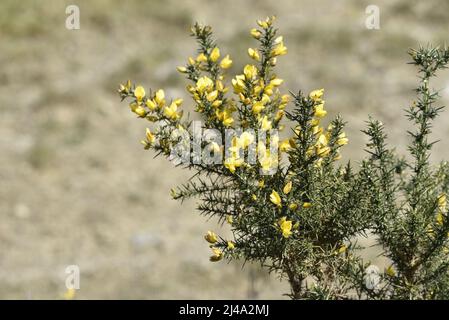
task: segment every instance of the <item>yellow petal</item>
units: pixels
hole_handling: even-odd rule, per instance
[[[280,207],[282,206],[281,202],[282,202],[280,197],[278,193],[274,190],[272,190],[272,193],[270,195],[270,201],[274,204]]]
[[[143,87],[141,86],[137,86],[139,87],[136,87],[134,91],[134,95],[138,101],[142,101],[145,96],[145,91]]]
[[[284,186],[283,190],[284,194],[286,194],[290,193],[290,192],[292,189],[292,181],[290,181]]]
[[[222,60],[220,63],[220,67],[223,69],[227,69],[231,67],[233,61],[231,60],[229,55],[226,55]]]
[[[212,244],[216,243],[218,241],[218,237],[217,236],[214,232],[210,231],[208,231],[206,235],[205,234],[204,239],[208,242]]]
[[[324,93],[324,89],[317,89],[310,92],[309,96],[312,100],[316,101],[320,101],[320,100]]]
[[[215,47],[212,51],[210,55],[210,58],[212,62],[216,62],[219,59],[220,55],[220,51],[218,47]]]
[[[253,59],[257,61],[260,61],[260,56],[257,50],[258,49],[249,48],[248,51],[248,55]]]
[[[164,91],[162,89],[158,89],[160,90],[156,91],[155,98],[155,102],[160,105],[162,105],[164,103],[165,95]]]

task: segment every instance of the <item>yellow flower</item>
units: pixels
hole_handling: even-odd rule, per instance
[[[210,231],[208,231],[206,235],[205,234],[204,239],[208,242],[212,244],[216,243],[218,241],[218,237],[217,236],[214,232]]]
[[[146,104],[147,107],[151,110],[155,110],[157,108],[156,104],[153,100],[147,99],[145,104]]]
[[[136,96],[137,101],[142,101],[145,96],[145,91],[143,87],[141,86],[139,86],[135,88],[134,93],[135,98]]]
[[[178,106],[174,103],[172,103],[169,107],[165,107],[164,110],[164,114],[166,117],[170,119],[175,120],[179,118],[179,113],[178,115],[177,110]]]
[[[233,250],[235,247],[235,243],[231,242],[233,241],[228,241],[227,244],[227,249],[229,250]]]
[[[203,54],[205,53],[202,53],[198,55],[196,59],[196,61],[200,63],[203,62],[207,62],[207,57]]]
[[[211,92],[207,95],[206,99],[210,102],[212,102],[216,100],[218,96],[218,92],[219,91],[215,90]]]
[[[269,28],[268,27],[268,23],[264,21],[260,20],[257,21],[257,22],[259,26],[265,29]]]
[[[223,69],[227,69],[231,67],[233,62],[230,58],[229,54],[228,56],[227,54],[222,60],[220,63],[220,67]]]
[[[344,251],[345,253],[347,249],[346,245],[342,245],[338,250],[337,252],[340,254],[344,253]]]
[[[285,139],[287,140],[282,141],[279,146],[280,151],[285,152],[286,152],[292,149],[292,147],[289,139]]]
[[[287,220],[287,218],[286,217],[282,217],[278,222],[280,229],[284,238],[288,238],[292,233],[292,221]]]
[[[190,65],[195,65],[195,60],[191,57],[190,58],[189,56],[188,61]]]
[[[272,84],[268,84],[266,87],[265,85],[264,92],[267,96],[271,96],[273,94],[273,90],[274,86]]]
[[[270,84],[272,84],[273,86],[277,86],[276,87],[281,85],[284,81],[283,79],[276,78],[272,80],[271,79]]]
[[[270,153],[267,153],[260,159],[259,160],[261,166],[264,172],[265,171],[269,171],[277,165],[277,159],[269,154]]]
[[[330,154],[331,149],[328,147],[326,147],[316,146],[316,154],[320,157],[325,157]]]
[[[320,105],[315,106],[315,111],[314,115],[318,118],[322,118],[326,116],[327,112],[328,111],[324,110],[324,104],[320,104]]]
[[[268,120],[268,118],[269,117],[265,116],[262,119],[261,124],[261,128],[263,131],[267,131],[271,129],[272,127],[272,122]]]
[[[212,103],[212,107],[213,107],[215,108],[220,106],[221,104],[222,106],[223,101],[221,100],[217,100]]]
[[[264,102],[259,101],[257,102],[255,102],[252,107],[252,112],[257,115],[258,114],[262,111],[265,107],[263,103]]]
[[[154,98],[155,102],[159,105],[163,105],[165,102],[165,94],[163,90],[161,89],[159,89],[156,93]]]
[[[236,169],[237,168],[243,165],[244,162],[243,159],[234,157],[229,157],[231,158],[226,159],[224,163],[224,165],[231,173],[235,173]]]
[[[260,61],[260,56],[257,49],[249,48],[248,51],[248,55],[253,59],[257,61]]]
[[[129,109],[130,108],[132,112],[135,112],[135,110],[138,106],[139,105],[135,102],[131,102],[129,105]]]
[[[137,106],[134,111],[138,116],[143,117],[146,115],[146,110],[141,106]]]
[[[244,75],[238,75],[234,78],[236,79],[232,79],[231,82],[233,86],[235,92],[238,93],[243,92],[244,88],[245,90],[245,85],[244,81],[245,77]]]
[[[257,201],[257,196],[254,194],[252,194],[251,198],[255,201]]]
[[[292,181],[290,181],[284,186],[283,190],[284,194],[286,194],[290,193],[290,192],[292,189]]]
[[[260,39],[260,38],[262,34],[260,31],[255,28],[254,28],[252,29],[251,29],[250,33],[252,37],[254,37],[256,39]]]
[[[317,89],[310,92],[309,96],[312,100],[317,102],[321,101],[321,97],[322,97],[324,93],[324,89]]]
[[[290,100],[290,95],[286,94],[284,95],[282,95],[281,99],[281,103],[283,104],[287,104]]]
[[[273,21],[275,20],[275,16],[271,16],[273,17],[268,17],[264,20],[257,20],[257,24],[261,27],[265,29],[272,25]]]
[[[240,145],[244,148],[246,148],[254,142],[254,137],[251,133],[247,132],[243,132],[240,137],[239,139]]]
[[[258,186],[259,188],[263,188],[265,185],[265,184],[264,180],[260,180],[259,182],[258,180]]]
[[[393,266],[391,264],[386,270],[386,274],[390,276],[390,277],[394,277],[396,274],[396,272]]]
[[[272,51],[272,55],[275,56],[279,56],[287,54],[287,47],[285,46],[284,45],[283,41],[280,41]]]
[[[309,202],[304,202],[303,204],[303,208],[309,208],[313,205]]]
[[[226,215],[226,221],[230,224],[234,223],[233,222],[233,216],[231,215]]]
[[[218,248],[211,248],[214,255],[210,256],[210,261],[212,262],[216,262],[220,261],[223,257],[223,252]]]
[[[348,144],[349,140],[346,136],[346,135],[343,131],[339,136],[337,142],[337,144],[341,146],[344,145]]]
[[[289,204],[289,209],[294,210],[296,210],[298,208],[298,204],[294,203],[290,203],[292,204]]]
[[[258,73],[256,66],[252,65],[246,65],[244,68],[244,74],[246,78],[246,79],[250,80],[256,77]]]
[[[187,72],[187,68],[183,66],[178,66],[177,69],[177,71],[181,73],[185,73]]]
[[[154,143],[155,139],[155,136],[151,133],[150,129],[146,128],[146,136],[147,140],[150,145]]]
[[[202,93],[206,91],[209,92],[213,89],[214,84],[212,80],[206,76],[204,76],[199,78],[196,85],[196,90],[197,88],[198,92]]]
[[[212,51],[210,55],[210,58],[212,62],[216,62],[219,59],[220,55],[220,51],[218,47],[215,47]]]
[[[317,144],[318,143],[322,146],[326,146],[328,143],[328,139],[326,135],[322,133],[321,133],[318,138]]]
[[[122,93],[129,93],[129,92],[131,88],[131,82],[129,79],[125,85],[121,84],[120,83],[119,92]]]
[[[272,193],[270,195],[270,201],[277,206],[280,207],[282,206],[282,201],[278,193],[274,190],[272,190]]]
[[[228,111],[224,111],[223,114],[223,118],[222,122],[224,126],[228,127],[231,126],[234,121],[230,112]]]

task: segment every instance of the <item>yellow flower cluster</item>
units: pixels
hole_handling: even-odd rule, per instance
[[[261,141],[259,141],[257,148],[259,160],[260,165],[263,171],[264,172],[268,172],[274,168],[278,166],[279,159],[278,161],[278,156],[274,154],[275,155],[271,154],[270,148],[267,148],[265,144]],[[277,142],[276,140],[272,141],[273,147],[277,147]]]
[[[308,156],[316,155],[317,159],[314,166],[320,167],[323,159],[329,155],[331,150],[328,144],[329,144],[330,135],[332,128],[331,124],[328,126],[327,131],[322,127],[320,125],[320,121],[327,115],[327,111],[324,108],[325,101],[322,98],[324,94],[324,89],[317,89],[310,92],[309,97],[314,103],[314,116],[311,122],[311,128],[312,132],[316,137],[316,142],[314,146],[310,147],[307,151]],[[336,144],[340,146],[346,145],[349,141],[344,132],[339,135]],[[338,153],[333,160],[337,160],[341,158],[341,157]]]
[[[213,79],[205,75],[198,77],[195,85],[189,85],[187,89],[196,103],[196,112],[205,113],[209,116],[210,120],[217,120],[222,123],[225,127],[229,127],[233,125],[234,121],[232,114],[237,110],[232,100],[226,103],[224,96],[229,89],[223,85],[224,76],[219,74]],[[215,47],[209,52],[202,52],[195,58],[189,56],[188,63],[188,67],[177,67],[178,71],[182,73],[187,73],[190,68],[201,71],[207,71],[211,64],[219,67],[223,70],[229,69],[233,62],[228,54],[219,61],[221,54],[219,47]]]
[[[273,27],[274,17],[268,17],[257,21],[258,27],[251,29],[250,34],[262,44],[259,48],[248,48],[247,53],[252,61],[244,66],[242,71],[230,80],[230,86],[226,88],[224,75],[226,70],[232,67],[233,61],[229,55],[223,56],[218,46],[201,44],[200,53],[195,57],[189,57],[187,65],[177,67],[178,72],[186,74],[191,83],[186,87],[195,104],[195,110],[204,116],[207,126],[222,129],[236,126],[237,121],[245,130],[251,128],[255,133],[246,132],[234,137],[223,162],[224,167],[234,175],[239,170],[252,170],[242,157],[249,149],[251,145],[255,144],[258,158],[256,167],[266,173],[277,167],[282,158],[271,148],[276,148],[282,152],[288,152],[295,148],[297,141],[295,137],[282,140],[276,134],[263,141],[256,141],[256,134],[268,132],[273,129],[282,129],[281,121],[285,115],[285,109],[291,97],[278,89],[285,81],[270,71],[277,63],[277,58],[288,53],[282,36],[276,37],[276,31]],[[149,95],[141,85],[133,86],[129,81],[118,88],[122,98],[131,97],[130,110],[139,117],[153,122],[162,120],[168,123],[171,128],[182,128],[181,121],[183,114],[181,110],[182,99],[168,100],[162,88]],[[275,227],[280,236],[286,239],[291,237],[299,227],[299,222],[294,222],[294,211],[310,208],[313,203],[298,201],[298,193],[289,175],[284,186],[274,189],[266,187],[263,179],[257,182],[258,190],[248,194],[253,201],[258,201],[258,197],[270,200],[276,215],[269,223]],[[315,138],[314,143],[307,151],[307,155],[317,157],[315,165],[320,168],[322,160],[331,154],[330,142],[332,127],[325,129],[319,123],[328,114],[324,108],[323,89],[310,91],[309,100],[313,102],[313,118],[310,123],[312,133]],[[237,247],[234,242],[223,239],[213,232],[208,231],[204,238],[210,245],[212,252],[209,260],[213,262],[222,260],[224,256]],[[161,145],[162,136],[159,132],[146,128],[145,139],[140,142],[147,148]],[[439,197],[438,201],[441,217],[437,216],[437,222],[442,224],[446,202],[446,198]],[[347,144],[349,139],[342,132],[335,143],[340,146]],[[238,214],[235,222],[232,214],[227,214],[225,219],[233,227],[240,221]],[[215,141],[208,145],[213,152],[225,151]],[[195,34],[207,34],[210,30],[196,24]],[[230,99],[226,96],[231,88],[235,97]],[[342,253],[347,249],[343,245],[337,252]],[[172,197],[178,197],[176,191],[172,189]],[[269,149],[265,143],[271,144]]]
[[[235,94],[238,95],[240,101],[245,107],[250,108],[253,116],[258,122],[261,129],[265,132],[273,128],[273,120],[278,123],[285,114],[284,110],[289,100],[289,96],[287,95],[280,96],[278,88],[283,82],[283,80],[274,76],[268,80],[263,78],[260,70],[255,65],[249,64],[244,67],[243,74],[238,75],[231,81]],[[274,102],[277,106],[278,110],[273,116],[271,112],[264,112],[268,105],[273,104]]]
[[[223,250],[215,246],[219,241],[218,237],[214,232],[210,231],[208,231],[204,238],[207,242],[211,244],[210,248],[211,248],[213,254],[211,255],[209,260],[212,262],[216,262],[221,261],[224,255]],[[225,241],[226,245],[226,249],[230,251],[234,249],[235,249],[235,243],[231,241]]]
[[[245,164],[244,161],[240,156],[240,150],[244,150],[250,146],[254,141],[254,137],[251,133],[247,132],[243,132],[240,137],[234,137],[232,140],[232,145],[229,149],[231,155],[224,161],[224,165],[230,172],[235,173],[236,169],[241,166]]]
[[[171,122],[176,127],[181,128],[179,121],[182,117],[182,113],[179,109],[183,101],[183,100],[179,98],[174,100],[167,104],[165,96],[165,92],[161,89],[157,90],[153,95],[148,96],[144,88],[138,84],[134,89],[129,79],[126,84],[121,84],[118,91],[123,96],[128,96],[133,98],[129,105],[131,111],[141,118],[146,118],[148,121],[153,122],[161,120],[165,120]],[[147,149],[154,145],[157,138],[156,134],[152,132],[148,127],[146,131],[145,139],[140,141]]]
[[[218,119],[225,127],[229,127],[235,122],[231,114],[237,110],[231,101],[226,105],[223,104],[223,96],[230,88],[225,87],[222,81],[218,80],[215,82],[207,76],[202,76],[197,81],[195,86],[189,86],[188,89],[197,105],[196,111],[203,112],[208,109],[213,110],[213,118]]]
[[[283,216],[285,217],[280,218],[275,225],[276,228],[278,228],[284,238],[288,238],[293,234],[293,230],[295,230],[299,228],[299,224],[297,221],[294,225],[293,222],[293,221],[287,219],[287,217]]]
[[[287,221],[287,217],[282,217],[275,225],[281,232],[283,237],[286,238],[290,237],[293,229],[297,229],[300,227],[298,222],[293,225],[292,221],[288,220]],[[273,189],[269,196],[269,200],[279,209],[283,207],[283,200],[279,192]],[[288,195],[290,194],[293,188],[293,184],[292,181],[288,181],[284,186],[282,190],[283,195],[284,199],[284,202],[288,203]],[[292,202],[288,204],[288,208],[293,211],[298,208],[298,203]],[[309,207],[305,205],[310,203],[304,203],[304,208]]]

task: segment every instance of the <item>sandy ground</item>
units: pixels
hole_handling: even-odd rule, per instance
[[[186,84],[174,68],[184,63],[186,57],[194,53],[195,46],[188,34],[189,27],[195,20],[213,25],[222,48],[234,58],[236,73],[248,60],[243,52],[255,43],[247,34],[257,18],[275,13],[290,54],[280,60],[278,74],[285,79],[289,90],[326,88],[327,108],[333,116],[339,112],[348,122],[347,133],[351,140],[344,156],[356,163],[363,155],[364,136],[360,133],[369,114],[379,118],[387,125],[392,144],[405,151],[407,125],[402,112],[413,98],[414,68],[407,65],[406,49],[422,44],[448,42],[449,1],[332,1],[236,1],[117,1],[23,1],[5,0],[0,3],[0,298],[59,299],[65,290],[65,267],[78,264],[81,271],[81,289],[76,293],[79,299],[228,298],[281,298],[289,286],[254,266],[243,267],[239,262],[211,264],[208,260],[209,250],[201,236],[216,224],[196,214],[194,201],[181,204],[170,200],[169,189],[189,177],[189,173],[175,168],[163,159],[153,159],[151,152],[144,151],[138,141],[143,137],[145,123],[134,118],[125,104],[121,104],[115,91],[118,84],[129,78],[153,88],[165,87],[167,94],[186,97],[182,89]],[[70,4],[78,4],[81,14],[81,30],[65,29],[65,7]],[[380,6],[381,30],[367,30],[365,9],[370,3]],[[447,139],[449,117],[446,111],[435,125],[434,139]],[[442,91],[444,102],[448,101],[449,73],[445,72],[434,86]],[[441,142],[432,160],[448,159],[449,151]],[[376,251],[369,248],[366,255],[376,263]]]

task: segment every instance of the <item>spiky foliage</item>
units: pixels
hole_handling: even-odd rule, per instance
[[[281,94],[279,88],[283,81],[273,72],[278,57],[288,53],[282,38],[278,36],[273,17],[258,21],[259,28],[251,30],[251,34],[259,43],[259,47],[248,49],[248,54],[254,63],[246,65],[243,72],[231,80],[234,95],[230,96],[225,81],[225,70],[231,66],[232,60],[227,56],[222,59],[210,27],[197,24],[191,30],[199,45],[198,57],[189,59],[187,66],[177,67],[192,83],[187,88],[203,121],[202,129],[217,129],[222,140],[229,138],[231,145],[225,147],[205,139],[190,143],[187,149],[192,155],[185,167],[195,170],[194,178],[171,192],[175,199],[199,198],[198,210],[205,215],[214,217],[230,225],[233,239],[227,240],[209,231],[205,237],[212,249],[211,261],[218,261],[224,258],[256,261],[290,281],[293,298],[346,298],[353,287],[351,274],[360,269],[360,263],[353,253],[354,247],[348,241],[365,230],[367,203],[362,197],[364,188],[369,188],[351,170],[350,166],[339,166],[335,163],[340,157],[339,149],[349,141],[343,132],[344,122],[339,116],[325,129],[321,124],[326,113],[324,107],[323,90],[314,90],[307,96],[301,92],[293,95],[293,110],[286,117],[294,124],[286,140],[280,140],[276,130],[284,130],[285,109],[290,96]],[[189,125],[178,111],[180,99],[166,104],[164,92],[160,90],[146,97],[142,86],[135,87],[129,82],[118,89],[122,99],[131,98],[131,111],[151,122],[159,121],[159,129],[147,129],[147,138],[141,142],[147,147],[169,156],[178,143],[180,134],[173,137],[174,129],[186,131]],[[221,162],[205,163],[204,158],[195,153],[195,148],[224,157]],[[229,137],[226,128],[241,129]],[[246,160],[254,152],[257,160],[252,163]]]
[[[368,146],[369,158],[361,162],[360,170],[354,171],[349,163],[340,165],[340,148],[349,142],[343,130],[346,123],[338,116],[324,127],[323,122],[327,112],[324,108],[323,89],[315,90],[306,95],[300,91],[296,94],[282,94],[280,88],[283,82],[274,72],[278,58],[288,52],[271,18],[258,21],[258,28],[250,30],[252,37],[258,41],[258,47],[247,49],[252,62],[230,81],[233,86],[227,87],[226,73],[233,63],[229,56],[222,56],[209,26],[193,25],[192,32],[199,46],[197,57],[189,57],[187,65],[177,68],[191,82],[186,88],[202,121],[200,127],[183,118],[182,99],[167,100],[162,89],[147,94],[142,86],[135,86],[130,82],[120,86],[119,92],[122,99],[130,99],[130,110],[151,124],[142,143],[146,149],[151,149],[194,172],[192,178],[171,191],[173,199],[199,198],[198,211],[229,225],[232,236],[229,240],[209,230],[204,237],[212,249],[211,262],[236,258],[242,261],[255,261],[289,281],[291,288],[290,297],[297,299],[399,298],[446,298],[449,289],[447,236],[449,231],[449,220],[446,216],[446,195],[449,184],[448,165],[444,163],[434,169],[429,162],[429,153],[433,144],[428,138],[433,120],[442,108],[435,105],[438,94],[430,89],[429,82],[437,70],[445,67],[449,59],[448,49],[423,48],[411,52],[413,63],[419,67],[421,82],[417,90],[418,100],[408,110],[407,116],[416,126],[416,130],[409,133],[412,142],[409,147],[411,160],[400,159],[387,145],[383,125],[378,121],[370,120],[366,132],[370,140]],[[393,264],[380,276],[380,283],[375,282],[368,286],[365,263],[360,259],[356,238],[372,230]],[[287,130],[285,140],[277,134]]]
[[[437,105],[438,92],[431,89],[430,82],[438,70],[446,68],[449,60],[449,49],[427,47],[416,50],[411,50],[412,64],[418,67],[420,81],[417,90],[417,98],[407,110],[407,118],[415,126],[414,130],[408,132],[411,141],[408,147],[411,156],[404,160],[387,146],[385,130],[381,122],[374,120],[369,121],[368,128],[365,132],[369,137],[368,151],[371,158],[364,163],[364,174],[371,186],[369,191],[373,220],[373,227],[386,256],[391,260],[392,264],[387,270],[379,286],[367,291],[371,297],[402,299],[442,299],[448,297],[449,282],[448,265],[449,267],[448,244],[449,219],[447,219],[446,196],[448,189],[448,165],[444,162],[435,167],[430,164],[429,158],[431,149],[435,142],[430,140],[430,136],[433,121],[443,108]]]

